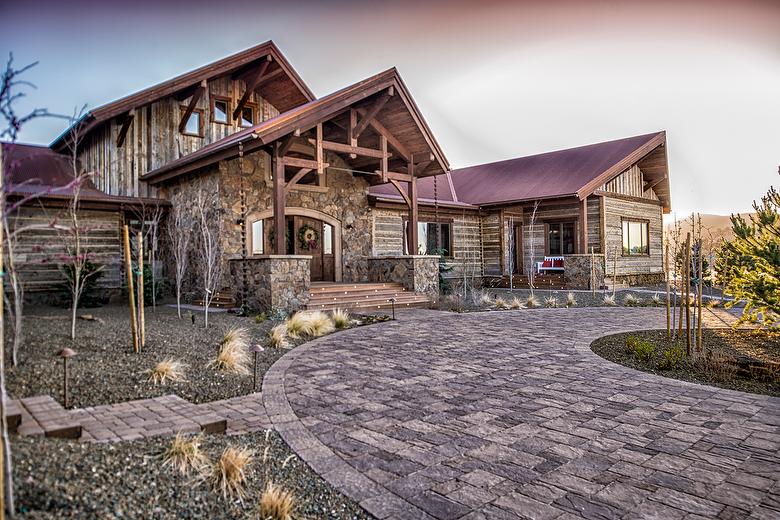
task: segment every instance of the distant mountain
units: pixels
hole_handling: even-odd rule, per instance
[[[705,248],[717,249],[723,240],[730,240],[734,238],[730,219],[730,215],[701,214],[702,233],[705,244]],[[681,227],[681,236],[683,241],[687,232],[691,232],[692,227],[690,217],[678,219]],[[665,225],[665,231],[669,237],[673,236],[675,226],[673,222]],[[742,217],[748,220],[751,214],[743,212]]]

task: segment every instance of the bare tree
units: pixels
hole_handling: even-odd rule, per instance
[[[194,220],[192,214],[183,208],[181,204],[176,204],[170,212],[166,227],[170,251],[171,256],[174,262],[175,272],[175,283],[177,310],[178,316],[181,319],[181,298],[183,281],[188,268],[190,259],[189,250],[194,224]]]
[[[530,237],[529,254],[528,283],[531,295],[534,295],[534,281],[536,272],[535,269],[536,239],[536,226],[537,214],[540,203],[540,200],[534,201],[533,209],[529,223],[529,239]]]
[[[222,253],[219,238],[219,231],[220,221],[217,214],[217,210],[211,208],[202,189],[200,189],[197,196],[195,208],[197,212],[197,224],[199,228],[199,270],[201,275],[204,294],[203,301],[205,313],[205,327],[208,327],[209,306],[216,295],[222,276]]]
[[[156,311],[156,301],[158,280],[155,267],[160,251],[159,243],[161,235],[161,224],[165,212],[159,200],[155,200],[148,203],[141,200],[140,206],[133,212],[139,223],[138,229],[141,233],[144,241],[149,246],[144,250],[148,257],[151,275],[151,282],[152,288],[151,295],[153,311]]]

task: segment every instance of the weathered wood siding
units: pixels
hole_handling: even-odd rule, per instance
[[[627,277],[627,281],[641,283],[645,275],[661,275],[663,271],[663,230],[662,207],[657,203],[649,201],[645,203],[614,197],[605,196],[603,199],[605,208],[605,238],[607,258],[607,265],[606,274],[608,278],[612,277],[614,261],[617,257],[617,278]],[[622,256],[622,218],[631,218],[649,221],[649,255]]]
[[[15,251],[15,262],[26,292],[51,291],[58,290],[66,280],[59,267],[63,263],[62,256],[68,254],[67,239],[49,225],[55,218],[59,222],[66,222],[65,210],[34,207],[20,208],[17,216],[10,220],[11,229],[38,225],[41,229],[30,229],[19,234]],[[79,225],[85,230],[82,235],[82,243],[92,262],[105,267],[97,283],[98,287],[113,289],[123,287],[121,233],[122,218],[120,213],[107,211],[81,210],[79,214]]]
[[[88,134],[79,145],[78,154],[83,170],[89,172],[95,172],[94,181],[96,187],[112,195],[135,196],[156,196],[156,189],[138,181],[140,176],[182,156],[186,155],[240,130],[239,120],[232,120],[232,113],[245,89],[245,82],[224,77],[211,81],[206,92],[197,103],[196,108],[203,110],[204,124],[204,137],[183,135],[178,130],[183,108],[189,104],[189,98],[180,101],[173,97],[165,98],[135,110],[134,117],[121,148],[116,145],[122,125],[120,120],[115,119],[105,123]],[[278,115],[278,110],[256,93],[251,93],[248,103],[256,109],[256,123]],[[213,96],[228,98],[230,106],[229,124],[212,122],[211,108]]]
[[[659,200],[653,189],[644,190],[645,181],[644,176],[639,166],[635,164],[615,178],[601,186],[600,190],[613,193],[654,200]]]
[[[502,272],[502,263],[501,259],[502,251],[502,226],[500,212],[497,211],[485,214],[481,218],[482,253],[483,257],[483,271],[486,276],[500,276]]]

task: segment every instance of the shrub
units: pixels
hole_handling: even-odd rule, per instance
[[[507,309],[509,306],[507,302],[501,297],[496,297],[495,302],[494,300],[494,305],[496,309]]]
[[[707,304],[706,306],[709,308],[719,308],[722,304],[720,300],[712,299],[710,299]]]
[[[607,306],[614,306],[616,305],[615,296],[613,295],[605,295],[603,299],[603,303]]]
[[[268,342],[271,347],[278,348],[286,348],[290,345],[287,340],[287,335],[286,328],[284,324],[279,324],[270,329],[268,333]]]
[[[163,467],[171,466],[182,474],[187,474],[191,470],[200,470],[208,465],[208,458],[205,453],[201,450],[202,434],[194,436],[188,436],[178,433],[174,438],[170,446],[162,453],[162,463]]]
[[[516,297],[512,297],[514,298],[510,301],[509,306],[512,309],[516,309],[514,310],[521,309],[523,308],[521,301]]]
[[[463,312],[465,309],[465,304],[463,296],[459,293],[455,293],[444,296],[441,301],[444,308],[450,311],[455,312]]]
[[[333,324],[337,329],[341,329],[346,328],[350,325],[351,318],[347,310],[337,309],[331,312],[331,317]]]
[[[167,381],[174,382],[180,382],[185,381],[184,374],[184,370],[186,366],[183,362],[171,358],[167,358],[155,364],[155,367],[147,371],[149,375],[148,382],[164,385]]]
[[[258,324],[264,323],[268,318],[266,314],[267,313],[261,313],[255,316],[255,323]]]
[[[239,449],[231,447],[226,447],[218,461],[214,463],[208,475],[208,478],[214,491],[223,495],[223,499],[236,498],[242,501],[246,493],[245,486],[248,468],[253,459],[253,451],[246,448]]]
[[[526,306],[529,308],[534,308],[540,306],[539,301],[536,297],[535,295],[529,295],[526,300]]]
[[[493,304],[493,300],[489,292],[483,289],[472,292],[471,297],[474,305],[478,307],[483,306],[489,306]]]
[[[290,338],[296,339],[303,335],[307,334],[309,330],[309,321],[307,315],[302,312],[297,312],[285,321],[285,323],[287,334]]]
[[[648,362],[654,358],[655,354],[655,346],[648,341],[634,336],[629,336],[626,341],[626,348],[628,352],[641,361]]]
[[[623,300],[624,305],[630,307],[637,306],[639,302],[638,297],[631,293],[627,293],[629,294],[626,294]]]
[[[219,370],[232,373],[245,375],[250,373],[249,367],[250,359],[248,349],[249,343],[248,333],[247,329],[241,328],[233,328],[228,331],[223,338],[217,357],[208,364]]]
[[[681,366],[686,356],[685,348],[681,345],[676,343],[662,352],[662,358],[657,367],[662,370],[670,370],[678,368]]]
[[[733,357],[719,350],[715,350],[706,353],[695,361],[699,369],[710,375],[726,380],[731,379],[736,375],[737,367]]]
[[[319,337],[331,333],[335,330],[334,324],[330,317],[325,313],[320,311],[316,311],[308,314],[306,318],[307,326],[304,332],[306,334],[313,337]]]
[[[294,506],[294,496],[291,492],[280,487],[269,481],[263,491],[257,513],[257,520],[291,520]]]
[[[567,293],[566,303],[566,307],[569,307],[576,306],[577,303],[575,295],[572,291]]]

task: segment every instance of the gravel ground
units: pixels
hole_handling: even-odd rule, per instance
[[[62,389],[62,361],[56,354],[65,347],[73,348],[78,354],[69,360],[69,395],[73,407],[84,407],[175,394],[194,403],[210,402],[252,392],[252,375],[239,375],[221,372],[206,366],[214,358],[225,331],[236,326],[250,329],[251,344],[265,344],[268,330],[274,325],[269,320],[257,325],[253,317],[241,317],[226,313],[210,313],[208,330],[203,327],[203,314],[195,314],[196,322],[194,326],[190,318],[178,319],[175,308],[158,305],[157,312],[146,309],[146,346],[140,354],[133,353],[129,327],[129,312],[126,306],[115,305],[86,310],[79,314],[91,314],[97,321],[78,320],[76,341],[71,341],[68,310],[51,307],[27,307],[25,319],[25,342],[20,352],[19,367],[7,367],[7,389],[12,398],[47,394],[59,399]],[[184,382],[155,385],[147,381],[147,371],[166,358],[178,359],[187,365]],[[266,370],[287,351],[267,347],[258,357],[258,387]]]
[[[732,369],[714,369],[699,362],[692,362],[686,358],[677,368],[666,370],[660,369],[658,364],[663,358],[663,352],[673,344],[666,337],[666,330],[652,330],[618,334],[597,339],[590,347],[597,354],[611,361],[636,369],[676,379],[765,395],[780,396],[780,372],[775,364],[774,374],[762,373],[763,377],[754,377],[747,370]],[[767,365],[773,363],[780,363],[780,334],[757,330],[723,328],[725,329],[704,329],[702,338],[704,352],[717,352],[727,357],[732,362],[732,366],[751,364]],[[639,359],[627,350],[626,345],[627,339],[631,336],[649,341],[655,346],[655,357],[646,361]],[[684,340],[680,345],[684,349]]]
[[[171,467],[161,467],[159,454],[170,445],[171,438],[104,444],[98,444],[29,437],[16,437],[13,441],[14,466],[17,506],[22,518],[40,519],[59,518],[100,519],[110,518],[133,519],[224,519],[251,518],[265,484],[265,475],[269,475],[273,482],[293,491],[296,499],[295,518],[320,519],[363,519],[372,518],[355,503],[332,489],[296,456],[283,468],[284,459],[293,454],[276,433],[271,433],[267,444],[263,432],[238,436],[206,435],[202,446],[211,460],[216,460],[226,446],[249,447],[257,453],[247,478],[248,495],[243,502],[225,500],[193,475],[183,476]],[[261,462],[266,445],[270,448],[267,463]]]

